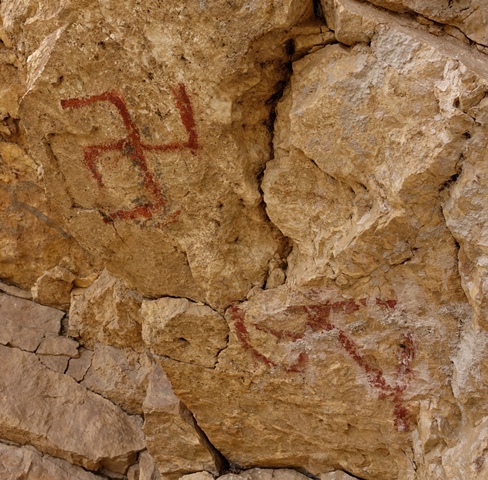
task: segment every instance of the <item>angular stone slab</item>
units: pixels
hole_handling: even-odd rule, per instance
[[[48,455],[43,455],[32,447],[19,447],[0,443],[0,478],[4,480],[100,480],[102,477],[95,475],[58,458],[55,458]]]
[[[44,367],[35,355],[18,349],[0,346],[0,363],[3,367],[0,371],[0,437],[21,444],[29,443],[44,452],[92,470],[104,467],[116,472],[124,473],[134,461],[137,453],[146,446],[139,419],[128,415],[109,401],[89,391],[74,381],[71,377],[54,372]]]
[[[12,346],[31,352],[35,351],[45,336],[57,336],[61,327],[61,320],[64,315],[62,311],[35,303],[24,299],[7,295],[0,293],[0,344]]]
[[[141,308],[141,315],[143,319],[142,335],[145,342],[152,352],[161,355],[185,362],[192,363],[211,368],[215,365],[218,353],[227,345],[228,327],[224,318],[218,313],[207,306],[196,304],[185,299],[162,298],[154,301],[144,301]]]
[[[145,353],[138,353],[131,349],[121,349],[102,344],[96,344],[90,367],[86,373],[81,384],[88,389],[103,396],[119,406],[129,414],[142,414],[143,410],[142,405],[144,401],[151,370],[151,362]]]
[[[205,470],[217,474],[218,470],[214,459],[197,429],[195,420],[192,414],[174,393],[170,383],[160,366],[156,362],[153,367],[147,394],[144,404],[144,432],[146,436],[148,450],[162,475],[168,479],[176,479],[185,474],[201,470]]]
[[[139,314],[142,298],[140,294],[128,288],[125,282],[111,275],[108,271],[104,270],[100,276],[94,283],[84,290],[79,289],[73,295],[69,315],[69,335],[77,339],[88,348],[93,349],[96,343],[102,343],[118,347],[129,347],[142,351],[144,347],[141,336],[141,318]]]

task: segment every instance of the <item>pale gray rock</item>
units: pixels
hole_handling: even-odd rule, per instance
[[[93,351],[81,348],[79,358],[70,358],[68,368],[65,374],[69,375],[79,382],[82,381],[91,365],[94,353]]]
[[[22,447],[0,443],[0,478],[3,480],[98,480],[102,478],[83,469],[72,465],[66,461],[43,454],[32,447]]]
[[[38,354],[37,354],[38,357],[42,364],[54,371],[65,374],[70,357],[63,355]]]
[[[127,474],[128,480],[161,480],[161,476],[156,466],[152,457],[147,450],[145,450],[139,454],[138,463],[130,467],[130,468]],[[213,480],[213,475],[210,480]]]
[[[139,353],[128,348],[122,349],[102,344],[96,344],[91,360],[91,364],[81,383],[86,388],[103,396],[119,406],[129,414],[143,414],[142,405],[145,399],[149,376],[151,369],[151,362],[145,353]]]
[[[78,350],[79,344],[73,339],[61,336],[46,336],[41,342],[41,343],[36,351],[37,354],[62,355],[67,356],[71,358],[78,358],[79,354]]]
[[[228,474],[218,477],[222,480],[305,480],[309,478],[293,469],[271,469],[256,468],[247,470],[239,474]]]
[[[44,367],[35,355],[18,349],[0,346],[0,363],[3,367],[0,371],[0,437],[18,443],[29,443],[44,452],[92,470],[96,470],[102,466],[123,474],[135,459],[138,451],[144,449],[145,443],[139,419],[128,415],[107,400],[89,391],[74,381],[71,377],[54,372]]]
[[[320,476],[320,480],[354,480],[354,477],[351,476],[341,471],[334,471],[336,472],[332,472],[321,474]]]
[[[7,345],[20,348],[20,349],[32,352],[36,350],[45,336],[58,335],[61,327],[61,320],[65,314],[62,311],[35,303],[21,298],[7,295],[0,293],[0,344]]]

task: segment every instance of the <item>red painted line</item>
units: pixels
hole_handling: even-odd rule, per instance
[[[297,313],[306,313],[307,321],[301,333],[275,329],[252,323],[253,328],[271,335],[280,340],[296,341],[303,338],[308,328],[314,332],[327,331],[338,331],[337,339],[341,346],[349,356],[364,372],[370,386],[379,391],[378,395],[380,399],[390,398],[394,406],[394,424],[398,431],[407,431],[409,427],[408,423],[408,410],[402,403],[402,395],[407,387],[408,377],[411,373],[410,366],[415,357],[415,345],[411,333],[403,335],[401,341],[401,350],[398,354],[397,381],[396,385],[390,385],[386,380],[382,370],[368,363],[353,340],[341,329],[330,322],[330,313],[341,313],[350,314],[357,311],[362,307],[366,306],[366,299],[361,299],[357,303],[352,300],[347,300],[319,305],[289,307],[287,311]],[[244,349],[250,351],[255,359],[270,367],[277,367],[288,373],[299,373],[304,371],[309,360],[305,352],[300,353],[298,359],[290,365],[279,365],[267,356],[257,350],[252,344],[249,332],[246,325],[244,312],[237,307],[231,307],[230,313],[234,323],[237,337]],[[392,309],[397,304],[395,300],[384,300],[376,299],[376,304],[384,308]]]
[[[92,105],[98,102],[108,102],[114,105],[118,111],[127,132],[127,137],[117,141],[99,145],[90,145],[84,148],[84,159],[85,165],[101,189],[105,187],[102,176],[99,171],[98,166],[102,152],[117,151],[124,155],[128,155],[132,162],[141,171],[143,178],[143,187],[155,199],[151,202],[143,204],[130,209],[121,209],[109,214],[102,214],[106,223],[116,220],[134,220],[138,218],[148,219],[157,214],[165,214],[167,200],[160,187],[149,168],[145,154],[145,150],[162,152],[180,150],[188,148],[194,153],[199,147],[192,106],[184,85],[181,83],[173,89],[176,106],[179,111],[181,120],[188,134],[188,140],[184,142],[176,142],[158,145],[150,145],[142,143],[140,131],[132,119],[123,97],[116,92],[112,91],[84,98],[77,98],[61,100],[62,109],[71,108],[77,109]],[[182,211],[179,211],[167,216],[166,220],[157,224],[161,227],[175,221]]]

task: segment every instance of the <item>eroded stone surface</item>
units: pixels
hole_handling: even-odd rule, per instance
[[[112,276],[106,269],[95,282],[84,290],[78,289],[73,295],[69,316],[69,335],[79,339],[82,344],[93,350],[96,343],[102,343],[118,347],[130,347],[141,351],[144,347],[141,337],[141,319],[139,314],[142,298],[139,294],[127,288],[125,282]]]
[[[103,396],[119,406],[130,414],[142,414],[142,406],[146,393],[151,366],[151,362],[145,353],[139,353],[129,349],[121,349],[102,344],[96,344],[92,358],[90,367],[84,376],[81,384],[88,389]]]
[[[142,450],[145,445],[139,418],[128,416],[113,404],[76,383],[71,377],[54,372],[42,366],[35,355],[18,349],[0,346],[0,362],[3,367],[0,371],[0,437],[19,443],[29,443],[44,452],[92,470],[104,466],[116,472],[124,473],[135,458],[137,451]]]
[[[456,329],[457,316],[454,308],[445,308],[440,314],[417,298],[414,308],[411,302],[413,291],[398,282],[396,290],[371,293],[341,289],[329,284],[327,288],[297,288],[282,287],[256,294],[245,304],[229,309],[227,318],[231,325],[230,345],[221,353],[215,371],[166,359],[160,360],[172,383],[175,392],[190,409],[214,446],[231,462],[245,467],[255,464],[269,467],[294,464],[314,474],[332,470],[335,464],[361,478],[404,479],[413,474],[408,456],[413,456],[411,437],[421,416],[430,418],[423,431],[426,444],[432,436],[450,439],[457,426],[457,408],[448,385],[451,363],[446,351],[453,348],[443,339]],[[441,403],[430,406],[429,399],[441,391]],[[215,419],[225,407],[227,414],[216,423]],[[267,447],[278,441],[281,449]],[[437,422],[444,422],[441,432],[437,430]]]
[[[459,1],[431,0],[427,2],[420,0],[367,0],[371,3],[399,12],[416,12],[428,18],[440,23],[457,26],[461,30],[472,40],[483,45],[488,45],[488,32],[486,27],[488,20],[488,7],[483,0],[463,0]]]
[[[29,55],[27,62],[27,94],[23,97],[21,111],[32,151],[43,166],[46,190],[64,217],[67,230],[88,249],[102,257],[111,270],[126,278],[132,286],[150,297],[168,295],[206,301],[215,308],[222,308],[244,297],[250,288],[263,283],[269,259],[283,248],[281,235],[266,220],[256,177],[269,157],[271,103],[266,101],[278,91],[287,72],[289,29],[314,15],[311,2],[285,0],[274,6],[261,3],[237,6],[203,1],[186,4],[171,0],[162,6],[156,2],[121,6],[119,2],[101,2],[86,15],[88,1],[66,1],[48,15],[40,14],[35,29],[25,19],[29,11],[17,17],[13,13],[5,30],[14,39],[20,34],[19,23],[23,18],[22,37]],[[76,54],[77,62],[64,72],[65,59]],[[238,26],[243,23],[251,27],[242,31]],[[33,111],[44,111],[42,119]]]
[[[161,476],[151,456],[147,450],[139,453],[138,463],[130,467],[127,476],[128,480],[161,480]],[[210,475],[210,480],[214,478],[211,474],[207,474]]]
[[[7,345],[20,348],[20,349],[32,352],[36,350],[43,340],[45,336],[57,336],[61,327],[61,320],[64,315],[64,312],[49,307],[43,306],[27,300],[7,295],[0,293],[0,344]]]
[[[154,301],[144,301],[141,308],[141,315],[143,319],[142,337],[147,346],[156,354],[166,356],[183,362],[192,363],[207,367],[213,367],[217,360],[217,355],[227,345],[228,329],[227,323],[221,315],[207,306],[196,304],[185,299],[164,298]]]
[[[65,268],[57,266],[45,273],[37,279],[36,283],[32,289],[33,299],[39,303],[67,310],[69,308],[70,300],[70,294],[73,287],[73,283],[76,278],[74,274]]]
[[[151,376],[144,405],[144,431],[146,438],[147,448],[163,477],[171,479],[176,479],[187,473],[204,470],[214,473],[218,473],[213,457],[204,444],[195,427],[195,420],[188,409],[174,393],[170,383],[160,366],[155,362]]]
[[[0,478],[5,480],[97,480],[102,478],[83,469],[72,465],[65,461],[47,455],[43,455],[32,447],[19,447],[0,443]]]
[[[370,0],[321,0],[146,2],[25,0],[0,2],[0,280],[33,291],[35,301],[65,309],[71,301],[69,332],[84,346],[59,335],[60,318],[29,315],[40,307],[0,297],[0,360],[0,435],[38,448],[120,480],[126,473],[130,480],[154,480],[160,477],[149,452],[145,450],[139,423],[100,395],[135,413],[144,413],[150,450],[168,480],[196,470],[187,480],[207,480],[220,471],[203,432],[237,467],[270,467],[226,476],[249,479],[302,478],[296,471],[274,469],[292,466],[325,479],[358,477],[368,480],[477,480],[486,475],[486,420],[488,413],[487,255],[486,244],[488,87],[487,58],[487,8],[481,0]],[[64,461],[9,448],[9,463],[20,476],[63,477],[52,466]],[[143,406],[149,366],[145,350],[148,346],[174,386],[156,369]],[[66,467],[71,479],[85,471]],[[0,290],[26,296],[1,284]]]
[[[294,470],[288,469],[267,469],[255,468],[243,472],[239,474],[229,474],[219,477],[219,479],[226,480],[304,480],[308,477]],[[187,476],[187,480],[194,480],[189,478]]]

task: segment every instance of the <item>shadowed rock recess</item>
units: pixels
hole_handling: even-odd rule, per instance
[[[475,480],[488,478],[488,4],[482,0],[127,0],[4,0],[0,2],[0,394],[0,480]]]

